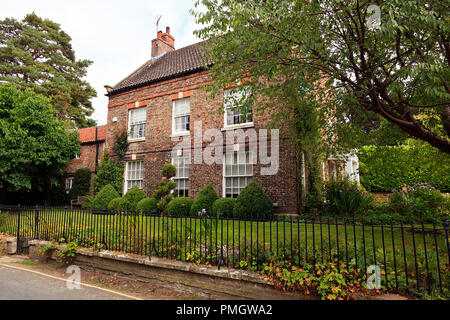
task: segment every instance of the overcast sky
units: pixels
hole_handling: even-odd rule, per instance
[[[35,12],[38,16],[50,19],[60,24],[63,30],[70,35],[77,59],[88,59],[94,62],[88,69],[87,80],[97,90],[97,97],[92,100],[95,111],[92,117],[101,125],[106,123],[108,98],[104,96],[106,92],[104,88],[106,84],[113,86],[151,58],[151,40],[156,37],[156,15],[162,15],[160,30],[165,30],[166,25],[171,27],[171,33],[175,38],[175,45],[176,49],[192,44],[200,40],[192,33],[197,27],[194,18],[190,15],[189,10],[194,7],[195,0],[79,0],[73,1],[49,0],[1,0],[0,8],[0,19],[11,17],[21,20],[28,13]]]

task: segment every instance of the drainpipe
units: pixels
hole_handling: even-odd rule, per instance
[[[98,127],[96,127],[95,134],[96,153],[95,166],[95,174],[97,173],[98,161],[99,148],[98,139]]]

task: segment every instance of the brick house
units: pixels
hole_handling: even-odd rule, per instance
[[[66,191],[72,188],[74,173],[75,175],[76,170],[83,168],[88,168],[91,172],[91,192],[93,188],[93,178],[104,151],[106,139],[106,126],[98,126],[89,128],[79,129],[78,131],[81,144],[80,155],[70,162],[65,170],[66,174]]]
[[[299,173],[297,169],[294,147],[285,141],[280,141],[278,171],[272,175],[263,175],[262,171],[267,166],[258,162],[252,163],[248,144],[233,144],[233,150],[226,155],[222,164],[207,164],[194,161],[195,136],[204,136],[209,129],[218,129],[225,135],[240,129],[245,130],[254,129],[258,133],[260,129],[270,129],[268,115],[258,115],[249,110],[245,115],[236,110],[231,112],[228,96],[239,94],[226,87],[222,96],[218,96],[213,100],[207,98],[207,94],[202,88],[212,80],[206,69],[210,64],[203,55],[204,41],[175,50],[175,40],[167,27],[166,32],[158,31],[156,39],[152,39],[151,59],[123,80],[113,87],[105,86],[109,97],[106,133],[106,147],[110,155],[114,157],[112,149],[117,134],[125,130],[129,133],[129,148],[123,159],[125,163],[124,182],[124,192],[136,184],[150,197],[161,179],[161,170],[164,164],[171,162],[177,167],[177,175],[174,179],[177,184],[176,195],[194,197],[208,184],[212,184],[219,196],[234,197],[252,180],[258,183],[270,197],[278,212],[296,212],[298,201],[297,177],[301,177],[304,182],[307,172]],[[173,152],[174,148],[186,137],[191,138],[188,150]],[[222,115],[216,113],[225,103],[225,111]],[[204,153],[208,143],[202,142],[200,146]],[[201,130],[196,131],[194,127],[201,120]],[[244,78],[237,85],[245,85]],[[256,144],[260,146],[260,134]]]

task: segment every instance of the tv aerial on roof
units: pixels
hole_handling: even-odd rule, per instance
[[[156,30],[158,34],[159,28],[159,24],[162,17],[162,15],[157,15],[156,28],[158,30]]]

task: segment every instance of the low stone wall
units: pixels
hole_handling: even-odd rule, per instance
[[[208,267],[182,262],[152,257],[151,260],[147,257],[108,251],[102,251],[98,252],[91,249],[79,249],[72,263],[85,268],[115,272],[143,279],[151,279],[182,286],[187,286],[208,292],[216,292],[228,295],[237,299],[252,299],[265,300],[288,299],[306,299],[302,293],[288,293],[277,290],[269,280],[255,273],[227,268]],[[50,243],[46,241],[32,240],[29,244],[29,255],[35,258],[39,257],[38,251],[42,247]],[[57,248],[63,248],[63,244]],[[54,255],[50,258],[54,259]]]

